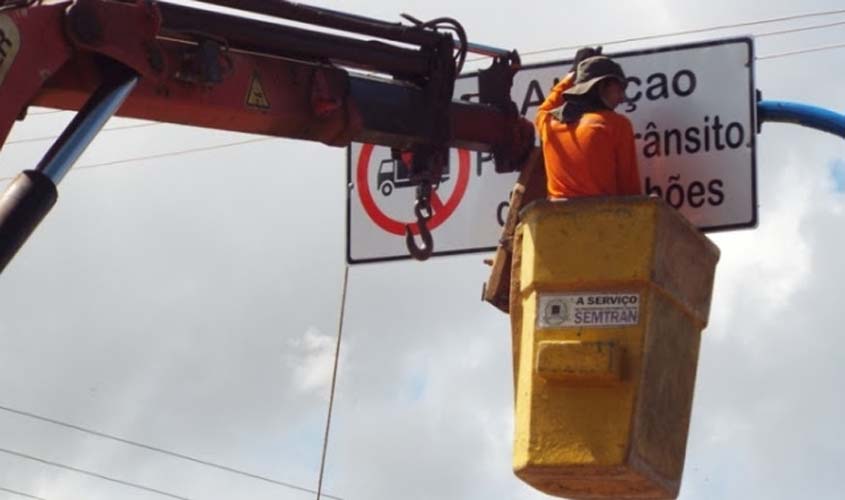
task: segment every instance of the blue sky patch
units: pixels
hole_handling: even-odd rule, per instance
[[[420,401],[422,398],[425,392],[427,384],[427,378],[425,373],[417,372],[411,375],[408,381],[407,390],[407,394],[411,401]]]
[[[841,193],[845,193],[845,160],[841,159],[836,159],[831,162],[829,168],[830,176],[833,182],[833,186],[836,192]]]

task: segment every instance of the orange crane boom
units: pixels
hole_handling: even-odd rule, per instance
[[[430,234],[425,226],[430,207],[431,186],[439,179],[449,146],[494,152],[499,171],[516,170],[534,143],[533,126],[520,117],[508,94],[520,60],[515,52],[496,51],[492,67],[479,73],[479,102],[452,101],[454,82],[469,45],[459,23],[446,17],[423,23],[407,16],[412,24],[390,23],[279,0],[237,2],[209,0],[205,3],[233,7],[356,34],[354,38],[220,12],[142,0],[72,0],[48,4],[32,1],[0,0],[0,146],[16,120],[25,118],[29,105],[80,111],[36,168],[20,174],[0,200],[0,267],[1,271],[57,199],[56,185],[112,115],[320,142],[333,146],[345,146],[354,141],[390,146],[398,152],[413,151],[412,179],[418,187],[416,214],[425,246],[419,249],[406,231],[410,254],[422,259],[431,254]]]

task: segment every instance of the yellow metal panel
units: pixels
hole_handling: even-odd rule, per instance
[[[536,366],[537,374],[546,380],[577,385],[606,384],[620,381],[620,354],[616,344],[611,342],[551,341],[540,341],[538,344]]]
[[[649,280],[655,216],[654,207],[646,207],[642,210],[590,200],[594,202],[588,211],[580,203],[567,204],[563,202],[552,212],[544,210],[532,210],[525,214],[521,227],[525,231],[523,252],[522,281],[523,286],[559,283],[563,275],[569,285],[617,281]]]

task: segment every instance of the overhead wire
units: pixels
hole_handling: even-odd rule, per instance
[[[38,500],[46,500],[45,498],[26,493],[15,490],[1,486],[0,487],[0,491],[12,494],[18,496]]]
[[[100,132],[107,132],[131,129],[142,128],[164,125],[166,124],[162,122],[155,122],[151,123],[145,123],[111,127],[102,129]],[[31,138],[11,140],[12,141],[6,141],[4,145],[19,144],[25,143],[40,142],[58,138],[60,135],[53,135],[49,136],[43,136]]]
[[[36,111],[27,113],[27,116],[37,116],[54,114],[59,113],[66,112],[69,110],[47,110],[45,111]]]
[[[325,468],[333,408],[336,390],[336,386],[342,337],[346,307],[349,276],[349,266],[344,264],[344,274],[342,284],[342,290],[335,352],[333,366],[327,415],[318,481],[317,495],[316,500],[321,500]]]
[[[97,168],[154,159],[191,154],[201,152],[216,150],[248,144],[268,141],[278,139],[277,137],[263,137],[251,139],[202,147],[188,149],[165,153],[128,158],[96,163],[86,164],[74,167],[71,171]],[[14,180],[15,176],[7,176],[5,177],[0,177],[0,181]]]
[[[66,422],[30,412],[6,406],[0,404],[1,411],[52,424],[102,438],[159,453],[183,460],[220,470],[252,479],[258,480],[291,489],[309,493],[317,493],[317,490],[312,489],[291,483],[282,481],[195,457],[178,452],[128,439]],[[343,500],[339,496],[323,495],[334,500]]]
[[[190,498],[174,494],[158,489],[112,477],[85,469],[66,465],[61,463],[20,452],[0,447],[0,453],[3,453],[25,459],[88,476],[111,482],[132,488],[180,500],[191,500]]]
[[[674,37],[727,29],[744,27],[818,17],[822,17],[841,14],[845,14],[845,9],[837,9],[828,11],[816,12],[750,21],[683,30],[658,34],[647,35],[624,38],[601,42],[583,43],[524,52],[520,53],[522,57],[562,51],[575,50],[587,46],[606,46]],[[471,62],[486,60],[490,56],[484,56],[467,60]]]
[[[814,47],[803,49],[760,56],[755,57],[758,60],[766,60],[790,56],[814,52],[836,49],[845,48],[845,43],[839,43],[841,44],[836,44]]]
[[[771,36],[795,33],[799,32],[810,31],[845,25],[845,21],[839,21],[835,22],[817,25],[813,25],[795,28],[779,30],[768,32],[759,33],[752,35],[756,38],[762,38]]]

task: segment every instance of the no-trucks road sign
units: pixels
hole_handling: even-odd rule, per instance
[[[756,168],[756,102],[753,41],[749,38],[728,39],[609,54],[622,65],[628,77],[627,101],[616,109],[631,119],[634,129],[642,185],[646,193],[661,196],[704,232],[755,227],[757,223]],[[407,158],[391,158],[390,148],[354,143],[348,149],[347,261],[351,263],[374,262],[409,258],[404,239],[404,224],[413,224],[414,187],[408,182]],[[434,214],[430,224],[435,243],[435,256],[495,250],[507,212],[509,194],[519,174],[496,174],[492,154],[453,149],[432,200]],[[571,67],[571,59],[523,67],[515,77],[511,96],[523,115],[532,121],[547,92]],[[455,99],[474,100],[477,95],[477,77],[472,73],[456,80]]]

